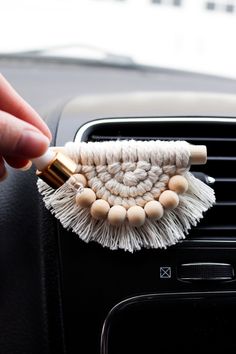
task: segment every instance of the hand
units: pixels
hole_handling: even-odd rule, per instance
[[[22,168],[29,165],[29,159],[39,156],[44,153],[47,149],[51,138],[51,134],[47,126],[35,111],[11,86],[4,77],[0,73],[0,180],[3,180],[7,174],[5,165],[5,161],[11,166],[15,168]]]

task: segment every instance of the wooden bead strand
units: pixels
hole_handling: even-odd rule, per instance
[[[76,204],[81,207],[89,207],[92,203],[96,201],[96,195],[92,189],[88,188],[84,188],[84,190],[76,195]]]
[[[107,219],[106,218],[109,212],[110,208],[110,206],[108,202],[102,199],[95,200],[91,207],[90,212],[93,218],[97,220]]]
[[[76,178],[78,182],[80,182],[85,188],[87,185],[87,180],[85,176],[81,174],[76,174]]]
[[[81,174],[75,174],[70,177],[70,182],[75,188],[79,189],[81,186],[86,187],[87,185],[87,180],[85,176]]]
[[[111,207],[108,214],[108,220],[110,224],[114,226],[118,226],[122,224],[125,221],[127,213],[125,208],[123,206],[117,205],[115,205]]]
[[[146,217],[145,216],[145,212],[143,208],[139,206],[133,206],[129,208],[127,212],[127,215],[130,225],[137,227],[138,227],[142,226],[145,222]]]
[[[162,192],[159,198],[159,201],[165,209],[169,209],[171,210],[175,209],[178,205],[179,203],[179,199],[178,194],[173,191],[169,190],[164,190],[166,191]]]
[[[186,178],[181,175],[176,175],[172,177],[171,177],[168,183],[168,188],[173,191],[179,194],[181,194],[185,193],[188,189],[188,182]]]
[[[145,211],[148,218],[154,220],[158,220],[162,217],[164,212],[163,207],[161,203],[157,201],[150,201],[148,202],[147,202],[144,208],[144,212]]]
[[[82,192],[77,194],[75,203],[81,207],[91,207],[90,212],[92,217],[97,220],[107,219],[110,224],[114,226],[118,226],[125,222],[126,216],[130,225],[136,227],[140,227],[145,223],[146,217],[152,220],[158,220],[162,218],[164,213],[164,209],[174,210],[178,206],[179,202],[178,194],[184,194],[188,189],[188,182],[186,178],[181,175],[175,175],[170,178],[168,185],[169,190],[163,191],[159,197],[159,201],[155,200],[147,202],[144,207],[145,208],[136,205],[131,207],[127,210],[122,206],[118,205],[110,206],[108,202],[102,199],[96,200],[96,194],[91,188],[85,188]],[[74,177],[74,183],[78,183],[84,187],[87,185],[87,181],[84,175],[80,174],[76,174]]]

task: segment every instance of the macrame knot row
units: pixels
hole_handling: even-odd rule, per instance
[[[94,191],[97,199],[102,199],[108,202],[110,206],[120,205],[126,208],[136,205],[143,207],[149,201],[158,199],[160,195],[166,188],[170,177],[176,174],[181,174],[189,168],[189,152],[188,145],[185,141],[175,142],[149,141],[144,144],[140,141],[117,141],[115,145],[114,142],[92,143],[83,143],[76,145],[73,143],[68,143],[65,147],[68,155],[78,163],[78,167],[77,171],[85,176],[87,180],[87,185]]]

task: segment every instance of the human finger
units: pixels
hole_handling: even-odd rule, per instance
[[[3,158],[0,156],[0,182],[4,180],[7,176],[7,172]]]
[[[24,158],[13,156],[4,156],[4,160],[8,163],[7,164],[14,168],[19,169],[26,170],[30,168],[32,164],[33,163],[29,160]]]
[[[37,112],[21,97],[4,77],[0,73],[0,110],[7,112],[14,116],[31,124],[36,127],[51,140],[52,137],[49,129]]]
[[[13,116],[5,112],[0,111],[0,156],[17,156],[22,158],[29,159],[42,155],[46,150],[48,148],[49,142],[48,138],[40,131],[32,125]]]

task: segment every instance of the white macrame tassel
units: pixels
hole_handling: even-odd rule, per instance
[[[69,179],[65,184],[55,191],[41,180],[39,179],[37,183],[39,191],[42,194],[45,205],[67,230],[71,230],[79,236],[85,242],[95,241],[113,250],[122,249],[132,252],[143,248],[165,248],[176,243],[185,238],[191,226],[195,226],[203,216],[203,213],[211,207],[215,201],[214,191],[204,183],[196,178],[189,172],[184,175],[187,180],[189,185],[188,191],[184,195],[180,195],[180,202],[177,208],[173,210],[166,210],[163,217],[159,220],[153,221],[146,218],[144,225],[137,228],[131,226],[126,220],[121,226],[112,226],[107,220],[96,220],[91,217],[89,208],[82,208],[75,204],[75,197],[77,193],[83,191],[82,184],[78,192]]]

